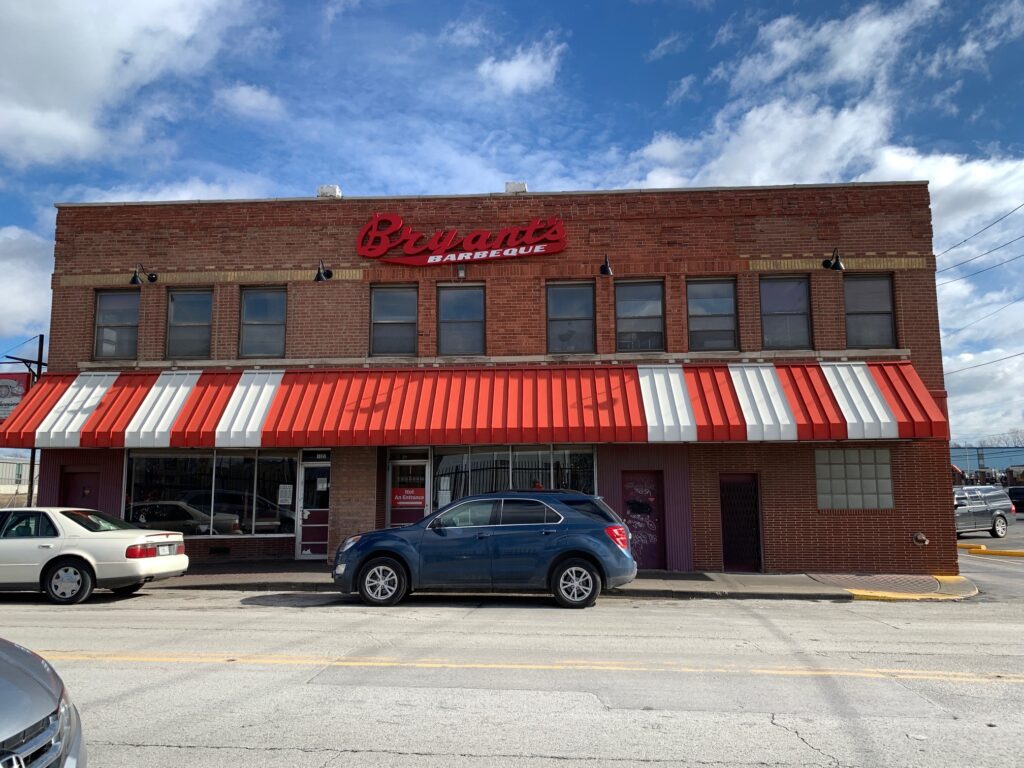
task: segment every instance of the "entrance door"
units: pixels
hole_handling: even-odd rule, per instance
[[[752,474],[724,475],[720,475],[720,497],[721,507],[723,566],[725,571],[744,572],[758,572],[762,571],[758,493],[756,476]]]
[[[297,546],[296,559],[323,559],[327,558],[330,482],[330,465],[303,465],[301,485],[302,491],[298,527],[296,531]]]
[[[60,498],[59,505],[63,506],[90,509],[96,509],[98,503],[99,471],[69,471],[65,470],[62,474],[61,479]]]
[[[428,513],[428,461],[390,461],[389,471],[388,519],[390,527],[398,527],[414,523],[422,519]]]
[[[631,551],[639,569],[666,569],[663,488],[662,471],[623,471],[622,476],[623,502],[624,519],[631,533]]]

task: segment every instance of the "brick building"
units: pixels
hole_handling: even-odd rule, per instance
[[[0,429],[0,445],[42,448],[40,503],[94,506],[148,526],[186,530],[194,558],[329,558],[340,539],[359,530],[408,522],[470,492],[518,488],[572,488],[600,494],[628,520],[640,567],[694,570],[957,572],[928,187],[926,182],[750,188],[410,197],[58,205],[49,371]]]

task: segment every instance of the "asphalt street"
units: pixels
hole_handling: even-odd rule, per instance
[[[101,594],[83,606],[55,609],[33,595],[0,596],[0,635],[42,652],[64,677],[83,716],[94,767],[258,766],[560,766],[1015,766],[1020,764],[1020,715],[1024,701],[1024,589],[1010,595],[1013,579],[1024,585],[1024,563],[965,559],[965,571],[976,568],[983,595],[964,603],[848,603],[745,600],[641,601],[609,597],[588,611],[557,610],[548,598],[416,598],[394,609],[376,610],[333,594],[155,590],[124,600]]]

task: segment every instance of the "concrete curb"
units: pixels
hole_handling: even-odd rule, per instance
[[[847,589],[855,600],[861,600],[891,602],[927,602],[960,601],[976,596],[979,592],[978,588],[971,580],[961,576],[933,576],[939,584],[939,588],[936,592],[926,593],[907,593],[871,590]]]
[[[602,597],[649,599],[682,600],[714,599],[731,600],[787,600],[848,602],[856,599],[850,595],[815,592],[779,592],[735,591],[713,590],[704,591],[692,590],[669,591],[644,589],[632,589],[626,590],[616,588],[602,592]]]
[[[988,550],[983,546],[968,550],[968,554],[982,556],[1015,557],[1024,557],[1024,550]]]
[[[964,542],[958,542],[956,545],[958,549],[970,550],[975,549],[986,550],[987,546],[982,544],[982,545],[972,543]]]

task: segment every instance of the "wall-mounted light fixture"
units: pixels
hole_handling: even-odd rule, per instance
[[[826,259],[822,261],[822,268],[838,271],[844,271],[845,268],[840,259],[838,248],[835,248],[831,259]]]
[[[456,275],[458,280],[465,280],[467,275],[466,265],[462,264],[456,265]]]
[[[146,270],[140,261],[135,267],[129,282],[131,286],[140,286],[144,283],[140,276],[140,270],[145,276],[147,281],[151,283],[157,282],[158,278],[157,273]]]
[[[333,271],[325,266],[322,258],[319,262],[318,269],[313,281],[319,283],[329,280],[333,277]]]
[[[602,264],[599,271],[600,275],[609,277],[615,275],[609,261],[608,256],[606,255]]]

